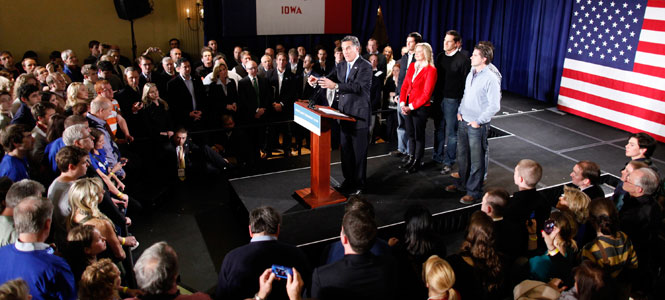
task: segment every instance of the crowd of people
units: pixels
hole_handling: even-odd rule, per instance
[[[395,60],[389,45],[379,54],[378,42],[371,38],[362,57],[358,39],[350,36],[335,42],[334,59],[328,59],[326,47],[316,47],[309,55],[304,47],[266,49],[260,58],[238,45],[228,60],[213,39],[201,50],[199,62],[179,49],[179,41],[172,38],[167,56],[158,47],[150,47],[133,63],[119,53],[119,48],[95,41],[89,43],[90,55],[81,67],[73,50],[54,51],[43,68],[32,50],[16,65],[10,51],[0,51],[0,141],[5,153],[0,164],[0,191],[4,196],[0,221],[0,257],[6,262],[0,270],[0,299],[101,299],[211,299],[205,294],[179,295],[176,251],[164,241],[148,247],[135,263],[130,254],[140,243],[129,229],[145,202],[130,195],[141,189],[137,184],[145,174],[178,182],[202,174],[220,174],[233,165],[253,164],[277,152],[293,156],[307,146],[309,133],[292,123],[294,103],[301,101],[337,108],[356,117],[358,122],[333,125],[333,148],[341,147],[345,182],[340,189],[349,194],[361,194],[365,186],[367,145],[380,136],[399,145],[392,155],[404,157],[401,166],[408,174],[418,171],[424,160],[425,125],[429,117],[435,120],[434,160],[442,164],[441,172],[459,179],[445,190],[467,192],[460,201],[466,205],[482,200],[481,210],[471,215],[464,241],[458,252],[446,253],[446,241],[435,229],[433,217],[425,207],[410,207],[405,214],[405,236],[379,239],[373,206],[361,197],[350,197],[341,225],[340,240],[328,246],[316,262],[307,258],[300,248],[279,241],[281,215],[267,205],[249,212],[250,243],[227,254],[221,267],[215,299],[338,299],[497,299],[510,298],[584,299],[643,298],[657,295],[656,283],[662,281],[664,240],[662,182],[651,158],[657,142],[644,132],[631,135],[626,146],[627,163],[614,193],[608,198],[600,187],[600,167],[592,161],[581,161],[572,166],[571,186],[562,187],[559,199],[548,199],[535,188],[544,173],[539,163],[525,158],[515,166],[514,181],[519,191],[512,195],[500,188],[482,189],[487,170],[487,136],[491,117],[499,110],[501,74],[492,63],[494,45],[485,41],[475,45],[471,55],[462,49],[460,34],[448,30],[443,41],[444,51],[434,57],[431,46],[417,33],[408,34],[401,59]],[[381,113],[388,123],[384,131],[372,111]],[[456,162],[460,172],[451,173]]]

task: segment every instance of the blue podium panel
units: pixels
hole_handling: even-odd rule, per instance
[[[294,103],[294,121],[307,129],[312,132],[319,136],[321,135],[321,116],[320,116],[306,108],[300,105]]]

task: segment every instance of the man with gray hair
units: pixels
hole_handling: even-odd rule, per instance
[[[199,300],[211,300],[210,296],[200,292],[190,295],[180,295],[176,281],[178,276],[178,258],[174,249],[163,241],[154,244],[145,250],[135,264],[134,269],[137,283],[140,289],[145,293],[143,297],[152,299]]]
[[[61,52],[61,57],[64,63],[64,67],[63,72],[71,78],[72,82],[83,82],[83,75],[81,74],[81,70],[78,64],[78,59],[74,51],[70,49],[66,49]]]
[[[660,183],[657,173],[650,168],[641,168],[635,170],[628,174],[623,182],[623,188],[630,196],[624,199],[624,204],[619,213],[619,222],[621,231],[627,234],[633,244],[639,258],[639,274],[644,277],[638,281],[642,283],[649,282],[658,266],[659,256],[663,254],[659,249],[658,235],[661,234],[662,219],[661,210],[659,205],[653,197]],[[647,287],[641,286],[640,290]]]
[[[249,231],[251,239],[250,243],[233,250],[226,255],[221,267],[216,294],[216,299],[241,299],[252,298],[259,289],[259,283],[256,279],[268,268],[275,264],[289,268],[295,268],[304,276],[303,280],[307,286],[310,282],[311,269],[303,252],[297,247],[278,241],[281,220],[281,216],[273,207],[261,206],[251,211],[249,218]],[[273,282],[273,292],[269,299],[288,299],[284,281]]]
[[[11,186],[7,192],[5,199],[5,207],[0,216],[0,247],[10,244],[15,243],[18,237],[17,233],[14,227],[14,208],[24,199],[30,196],[40,196],[44,193],[45,189],[43,185],[36,181],[28,179],[24,179],[11,185]]]
[[[107,131],[108,126],[105,120],[110,116],[113,110],[113,105],[109,99],[99,95],[90,103],[90,110],[86,115],[90,128],[94,128],[100,130],[104,135],[106,141],[103,146],[106,156],[106,160],[111,168],[115,166],[119,162],[121,155],[117,145],[112,137],[112,133],[108,130]],[[125,173],[122,168],[115,172],[120,177],[124,177]]]
[[[311,85],[318,84],[321,88],[334,89],[338,95],[340,111],[355,118],[356,122],[340,121],[340,130],[341,158],[344,181],[341,186],[337,187],[340,192],[348,194],[362,194],[365,187],[367,162],[367,153],[369,141],[369,128],[371,113],[370,94],[372,75],[372,65],[360,56],[360,44],[356,36],[346,36],[342,41],[342,47],[345,60],[341,63],[337,64],[333,70],[325,77],[318,78],[310,74],[308,81]]]
[[[18,234],[18,239],[15,243],[0,248],[0,256],[3,260],[3,265],[0,269],[0,284],[20,277],[27,282],[33,299],[76,299],[75,280],[70,268],[65,260],[53,254],[54,250],[45,242],[49,235],[52,219],[53,206],[51,202],[44,198],[36,196],[31,196],[22,200],[14,209],[14,225]]]

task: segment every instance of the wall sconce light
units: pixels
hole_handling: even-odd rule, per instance
[[[193,13],[196,19],[194,22],[195,24],[193,27],[191,23],[192,18],[190,14],[190,9],[186,7],[186,19],[190,30],[194,31],[198,31],[200,28],[199,22],[203,23],[204,19],[204,12],[203,5],[201,1],[202,0],[197,0],[195,4],[196,8],[194,12]]]

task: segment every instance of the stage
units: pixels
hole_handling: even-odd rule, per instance
[[[271,205],[284,215],[279,239],[302,247],[316,266],[320,249],[339,237],[340,227],[344,207],[344,203],[311,209],[293,197],[294,191],[309,186],[309,155],[264,161],[260,168],[235,170],[231,178],[213,177],[173,186],[160,197],[160,202],[150,214],[136,221],[132,231],[142,244],[135,254],[156,241],[167,240],[179,253],[182,282],[198,290],[209,291],[216,285],[217,273],[225,254],[230,250],[249,241],[247,215],[249,210],[262,205]],[[580,160],[593,160],[599,164],[607,181],[618,175],[627,160],[623,149],[629,133],[558,111],[540,102],[505,93],[502,100],[502,110],[491,120],[494,136],[489,139],[490,156],[489,175],[485,187],[503,187],[512,193],[517,190],[513,182],[513,167],[522,158],[534,159],[543,166],[544,173],[538,189],[547,190],[570,181],[570,173],[574,163]],[[386,154],[396,146],[388,144],[370,145],[368,157],[367,188],[364,197],[375,205],[380,237],[401,236],[403,213],[410,204],[421,204],[428,208],[435,216],[439,230],[450,238],[449,252],[454,252],[460,244],[460,232],[466,224],[467,217],[480,207],[479,203],[467,206],[459,203],[460,194],[445,192],[444,187],[454,181],[449,175],[439,175],[440,165],[431,162],[432,124],[430,120],[427,131],[426,165],[416,174],[406,174],[398,167],[400,160]],[[331,180],[333,184],[342,180],[338,151],[332,151]],[[665,148],[660,143],[653,160],[660,170],[665,170]],[[614,187],[604,185],[605,191],[610,194]]]

